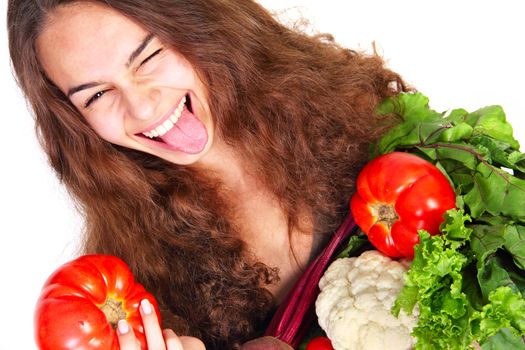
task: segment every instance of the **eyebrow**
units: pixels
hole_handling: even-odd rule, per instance
[[[140,44],[130,55],[126,63],[126,67],[129,67],[144,50],[154,37],[155,36],[151,33],[144,38]],[[91,82],[85,83],[68,89],[67,96],[69,98],[74,94],[80,91],[91,88],[97,86],[101,84],[100,82]]]
[[[149,43],[154,37],[153,33],[149,33],[141,43],[131,54],[128,59],[126,66],[129,67],[138,56],[139,56]]]

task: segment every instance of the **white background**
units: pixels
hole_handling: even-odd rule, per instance
[[[461,107],[471,111],[490,104],[499,104],[503,106],[519,140],[525,144],[525,112],[522,84],[525,80],[523,36],[525,24],[520,15],[519,1],[441,0],[428,1],[406,0],[393,1],[385,0],[349,1],[329,0],[260,0],[262,4],[273,9],[292,8],[279,17],[297,18],[299,12],[309,20],[316,30],[333,33],[338,41],[349,47],[371,52],[373,42],[390,67],[401,74],[407,81],[429,97],[433,108],[439,111]],[[5,25],[6,1],[1,1],[0,72],[0,115],[3,132],[0,138],[1,163],[0,168],[0,298],[2,314],[0,318],[0,350],[34,349],[32,319],[33,308],[43,282],[56,267],[75,256],[82,223],[63,189],[50,169],[35,139],[32,120],[13,80],[9,64]]]

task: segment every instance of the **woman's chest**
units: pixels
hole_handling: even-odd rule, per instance
[[[288,218],[276,199],[264,194],[258,194],[237,203],[235,210],[235,222],[239,229],[241,236],[254,259],[278,270],[279,280],[266,287],[275,297],[277,302],[282,301],[288,291],[298,279],[312,258],[318,250],[320,243],[312,231],[310,216],[303,214],[300,227],[291,227]]]

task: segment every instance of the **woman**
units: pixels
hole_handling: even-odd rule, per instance
[[[248,0],[107,0],[103,1],[9,0],[8,25],[11,57],[18,81],[34,111],[38,135],[52,165],[86,217],[84,252],[117,255],[129,264],[137,279],[158,298],[164,327],[201,339],[208,349],[233,349],[262,333],[277,306],[311,260],[346,216],[356,174],[366,160],[369,146],[389,124],[373,115],[377,102],[406,88],[398,75],[386,69],[379,57],[368,57],[337,46],[329,36],[310,37],[281,25],[256,3]],[[163,336],[160,327],[146,311],[144,315],[149,349],[200,347],[194,338],[177,338],[170,330]],[[121,349],[133,348],[134,336],[123,323],[119,324]]]

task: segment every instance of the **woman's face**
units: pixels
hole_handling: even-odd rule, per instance
[[[202,158],[212,144],[214,127],[208,104],[205,87],[188,61],[142,27],[121,14],[102,5],[85,2],[79,2],[59,8],[52,13],[37,41],[39,59],[47,75],[72,102],[100,137],[114,144],[149,153],[177,164],[191,164]]]

